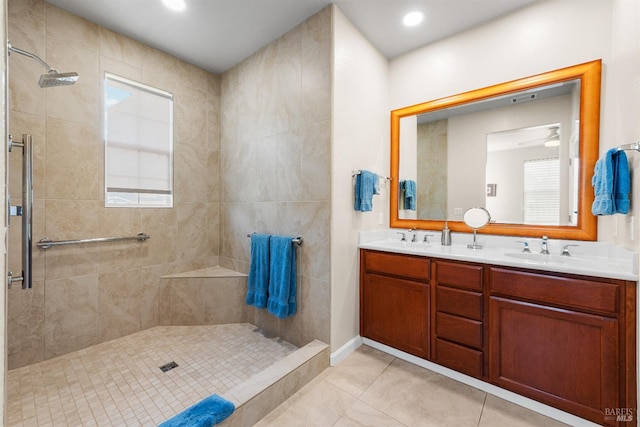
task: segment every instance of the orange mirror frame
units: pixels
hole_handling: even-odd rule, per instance
[[[562,225],[558,226],[492,223],[481,229],[477,233],[531,237],[540,237],[544,235],[556,239],[597,240],[597,218],[590,212],[594,194],[591,179],[599,153],[600,96],[601,84],[601,59],[589,62],[479,89],[391,111],[391,151],[390,226],[396,228],[414,228],[428,230],[441,230],[444,226],[444,220],[399,219],[399,209],[400,122],[401,118],[457,106],[485,99],[566,81],[580,80],[580,122],[579,127],[580,137],[579,156],[580,160],[578,198],[578,218],[577,225]],[[448,221],[450,230],[460,232],[468,232],[472,231],[461,221]]]

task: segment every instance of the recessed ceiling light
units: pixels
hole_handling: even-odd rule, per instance
[[[419,24],[423,21],[425,16],[423,12],[419,11],[412,11],[405,15],[403,19],[403,24],[406,26],[411,27],[415,26]]]
[[[182,11],[186,9],[186,5],[185,0],[162,0],[165,6],[175,11]]]

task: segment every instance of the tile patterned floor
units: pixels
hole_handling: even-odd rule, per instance
[[[362,346],[336,366],[328,369],[258,423],[255,427],[354,427],[359,426],[382,427],[420,427],[425,426],[444,427],[448,426],[463,427],[560,427],[564,424],[498,398],[481,391],[366,346]]]
[[[8,381],[8,410],[9,426],[23,427],[38,426],[70,427],[87,426],[154,426],[213,393],[223,393],[297,349],[293,345],[277,339],[264,337],[253,325],[245,323],[213,326],[157,327],[36,364],[10,371]],[[179,367],[164,373],[158,367],[174,360]]]

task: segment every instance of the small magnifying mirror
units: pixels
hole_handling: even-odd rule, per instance
[[[482,249],[482,246],[477,244],[476,238],[477,236],[477,230],[485,226],[490,223],[491,218],[489,212],[485,208],[479,207],[474,207],[476,208],[471,208],[466,211],[463,216],[463,222],[469,227],[473,229],[473,243],[466,246],[471,249]]]

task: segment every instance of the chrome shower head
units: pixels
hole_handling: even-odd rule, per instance
[[[41,88],[45,88],[59,86],[72,85],[78,80],[79,76],[76,72],[59,73],[56,69],[51,69],[40,77],[38,84]]]
[[[47,69],[47,73],[41,75],[38,83],[41,88],[56,87],[54,86],[72,85],[78,80],[79,76],[76,72],[60,73],[55,69],[49,66],[46,62],[36,55],[18,48],[13,47],[9,42],[7,46],[9,53],[14,52],[28,57],[38,62]]]

